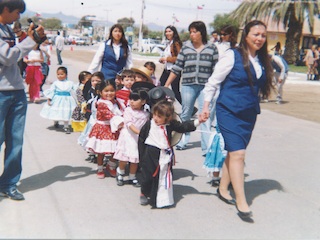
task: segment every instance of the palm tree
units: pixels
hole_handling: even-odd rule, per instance
[[[290,63],[295,63],[299,55],[299,49],[303,26],[304,21],[307,19],[311,34],[313,33],[314,23],[314,17],[319,15],[320,0],[283,0],[263,1],[257,0],[259,1],[243,1],[236,10],[233,11],[230,15],[233,19],[237,20],[242,26],[254,18],[264,21],[268,21],[270,17],[274,21],[279,25],[281,21],[286,29],[287,27],[284,58]]]

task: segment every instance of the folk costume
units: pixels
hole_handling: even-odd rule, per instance
[[[153,208],[161,208],[173,205],[174,204],[172,180],[172,167],[174,164],[174,152],[171,146],[172,132],[174,131],[182,133],[194,131],[199,124],[199,120],[191,120],[182,123],[176,120],[172,120],[169,125],[165,125],[157,126],[153,119],[146,122],[146,123],[142,128],[139,135],[138,146],[141,171],[141,193],[151,200],[149,202]]]

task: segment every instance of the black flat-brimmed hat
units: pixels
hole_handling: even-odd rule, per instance
[[[160,86],[158,86],[153,88],[148,92],[149,98],[149,100],[151,104],[152,105],[161,100],[167,99],[173,102],[175,100],[175,96],[174,92],[170,89],[166,87]]]
[[[132,85],[131,90],[131,91],[144,90],[148,92],[152,89],[156,87],[155,86],[153,83],[147,82],[136,82]]]

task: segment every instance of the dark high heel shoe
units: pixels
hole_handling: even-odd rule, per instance
[[[243,212],[239,210],[236,204],[235,205],[238,212],[239,217],[243,219],[247,219],[252,217],[253,216],[252,211],[247,212]]]
[[[220,194],[219,187],[217,190],[217,194],[220,199],[226,203],[232,205],[236,205],[236,200],[232,198],[231,200],[225,198]]]

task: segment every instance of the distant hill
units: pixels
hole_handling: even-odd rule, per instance
[[[66,15],[61,12],[57,13],[52,13],[54,14],[48,13],[40,13],[42,18],[56,18],[61,20],[63,22],[61,23],[72,24],[77,24],[79,21],[81,19],[70,15]],[[27,9],[21,16],[22,17],[32,17],[36,16],[37,13],[33,11],[31,11]]]
[[[78,24],[80,18],[70,15],[66,15],[61,12],[57,13],[40,13],[42,18],[56,18],[61,20],[63,24],[71,25],[74,24]],[[155,23],[148,23],[147,25],[149,30],[154,31],[164,31],[165,26],[162,26]],[[32,17],[36,16],[37,13],[33,11],[31,11],[27,9],[21,16],[22,17]],[[108,25],[111,26],[115,23],[112,22],[108,22]],[[101,22],[97,21],[96,24],[104,24]],[[176,29],[180,32],[182,29],[178,29],[180,28]]]

